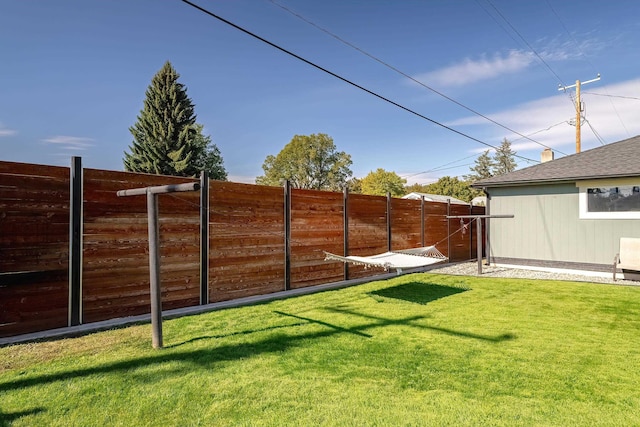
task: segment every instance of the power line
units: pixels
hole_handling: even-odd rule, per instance
[[[562,26],[573,42],[576,47],[579,51],[581,56],[590,64],[594,72],[598,73],[597,72],[596,68],[587,55],[583,52],[581,47],[573,36],[568,30],[563,21],[559,15],[548,0],[545,1],[554,14]],[[613,109],[628,136],[631,136],[626,126],[612,100],[610,100]]]
[[[581,92],[584,94],[588,94],[592,95],[599,96],[614,98],[618,98],[636,100],[640,100],[640,98],[638,97],[625,96],[617,95],[604,94],[589,92]]]
[[[504,20],[519,37],[526,47],[531,50],[546,67],[559,81],[561,87],[566,87],[562,80],[559,76],[541,56],[537,52],[518,31],[510,22],[497,8],[490,0],[486,0],[500,17]],[[500,26],[517,44],[518,42],[509,31],[503,27],[500,23],[480,2],[480,0],[476,0],[476,1],[494,21]]]
[[[438,171],[456,168],[459,167],[468,166],[472,164],[459,165],[454,167],[449,168],[445,168],[445,167],[453,164],[476,156],[474,153],[473,155],[469,156],[450,162],[449,162],[426,171],[419,172],[407,175],[403,175],[400,177],[405,178],[410,178],[419,175]]]
[[[601,144],[601,145],[605,145],[605,141],[603,139],[586,118],[585,116],[584,119],[584,120],[587,124],[593,133],[596,138],[598,139]]]
[[[545,148],[551,149],[551,148],[520,133],[463,104],[460,102],[433,88],[422,82],[375,56],[344,39],[332,32],[320,26],[308,19],[274,0],[268,0],[273,4],[299,19],[350,47],[399,74],[453,103],[482,118],[510,132],[514,133],[535,143]]]
[[[481,0],[476,0],[476,2],[493,21],[517,44],[521,44],[513,35],[513,34],[508,31],[496,18],[493,14],[492,15],[488,9],[479,1]]]
[[[530,136],[543,132],[547,131],[553,128],[563,124],[567,123],[566,119],[565,121],[560,122],[543,129],[537,131],[530,134],[528,135]],[[558,150],[555,150],[561,154],[566,155],[568,154],[564,153],[563,153]],[[512,141],[511,140],[512,143],[521,139],[523,138],[519,138]]]
[[[547,68],[558,80],[561,85],[566,86],[560,77],[550,66],[542,57],[527,41],[520,33],[511,23],[497,8],[490,0],[486,0],[487,2],[509,26],[520,38],[526,45],[536,56]]]
[[[443,128],[471,140],[492,148],[497,149],[497,147],[469,135],[437,121],[415,111],[362,86],[312,62],[252,32],[219,16],[212,12],[188,0],[179,0],[184,3],[200,11],[205,14],[222,22],[262,42],[307,64],[336,78],[346,83],[380,99],[403,110]],[[531,160],[516,154],[515,157]]]

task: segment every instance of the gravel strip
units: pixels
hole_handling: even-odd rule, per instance
[[[515,268],[510,268],[499,266],[488,266],[483,264],[481,277],[495,277],[548,280],[571,281],[611,284],[627,286],[640,286],[640,281],[623,280],[619,279],[614,282],[611,274],[602,277],[583,274],[545,271]],[[429,270],[430,272],[444,274],[474,276],[478,276],[478,272],[477,261],[459,263],[445,264],[440,267],[435,267]]]

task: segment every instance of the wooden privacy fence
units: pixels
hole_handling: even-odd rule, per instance
[[[166,309],[192,306],[379,274],[381,270],[324,261],[324,251],[340,254],[371,255],[393,249],[404,249],[438,243],[438,249],[454,262],[474,258],[476,245],[475,234],[467,224],[445,219],[447,215],[483,214],[485,208],[377,196],[262,186],[209,180],[204,176],[199,192],[165,194],[159,201],[162,306]],[[194,179],[81,168],[81,158],[73,158],[71,168],[0,162],[0,337],[149,313],[149,293],[147,214],[145,197],[118,198],[117,190],[192,182]]]

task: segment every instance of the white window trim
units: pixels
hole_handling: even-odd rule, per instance
[[[624,186],[640,186],[640,180],[636,179],[631,180],[627,179],[622,180],[594,180],[578,182],[575,184],[579,189],[579,219],[640,219],[640,211],[634,212],[588,212],[587,191],[588,188]]]

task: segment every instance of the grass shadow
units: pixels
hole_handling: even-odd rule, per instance
[[[44,411],[44,408],[32,408],[34,409],[19,411],[20,412],[7,413],[0,411],[0,427],[7,427],[13,424],[13,422],[20,418],[31,415],[35,415]]]
[[[349,334],[364,338],[370,338],[369,329],[396,325],[407,325],[465,338],[470,338],[493,342],[499,342],[516,338],[508,333],[497,337],[486,336],[416,323],[424,320],[425,316],[413,316],[396,319],[390,319],[361,313],[351,310],[332,309],[332,311],[368,319],[368,323],[348,328],[342,327],[322,320],[314,319],[280,311],[274,311],[279,315],[303,321],[303,325],[311,324],[321,326],[321,330],[299,334],[289,335],[284,333],[270,336],[250,342],[234,343],[218,343],[202,348],[180,350],[180,346],[159,350],[137,358],[120,360],[79,368],[65,369],[56,372],[23,377],[7,381],[0,380],[0,393],[7,391],[28,387],[37,387],[60,381],[67,381],[97,375],[134,375],[135,369],[147,369],[154,365],[158,366],[167,365],[164,375],[180,376],[195,369],[209,370],[222,362],[240,360],[262,354],[278,354],[305,344],[309,340],[326,338],[339,334]],[[23,413],[0,414],[5,419],[12,420],[32,413],[28,411]],[[207,339],[211,337],[200,337],[190,340]],[[250,333],[256,331],[243,331],[238,334]],[[289,328],[294,325],[285,325],[281,328]],[[263,330],[278,329],[268,327]],[[42,409],[36,408],[34,414]],[[229,336],[237,334],[232,332]]]
[[[164,348],[172,348],[177,347],[199,341],[205,340],[216,339],[220,339],[235,336],[247,335],[257,333],[271,331],[278,329],[282,329],[305,325],[308,323],[306,322],[300,322],[284,325],[272,326],[258,329],[239,331],[228,333],[226,334],[201,336],[189,339],[182,342],[170,345],[165,345]]]
[[[361,317],[374,321],[374,323],[366,326],[368,328],[373,327],[376,323],[380,326],[403,325],[409,326],[421,329],[428,330],[463,338],[470,338],[484,341],[497,343],[512,340],[516,338],[515,334],[506,333],[495,336],[484,335],[441,327],[424,324],[414,323],[416,321],[424,320],[425,316],[415,316],[396,320],[392,320],[358,312],[351,310],[327,308],[328,311]]]
[[[423,305],[433,301],[470,290],[467,289],[436,284],[420,282],[412,282],[388,288],[382,289],[369,293],[369,295],[406,301]]]

